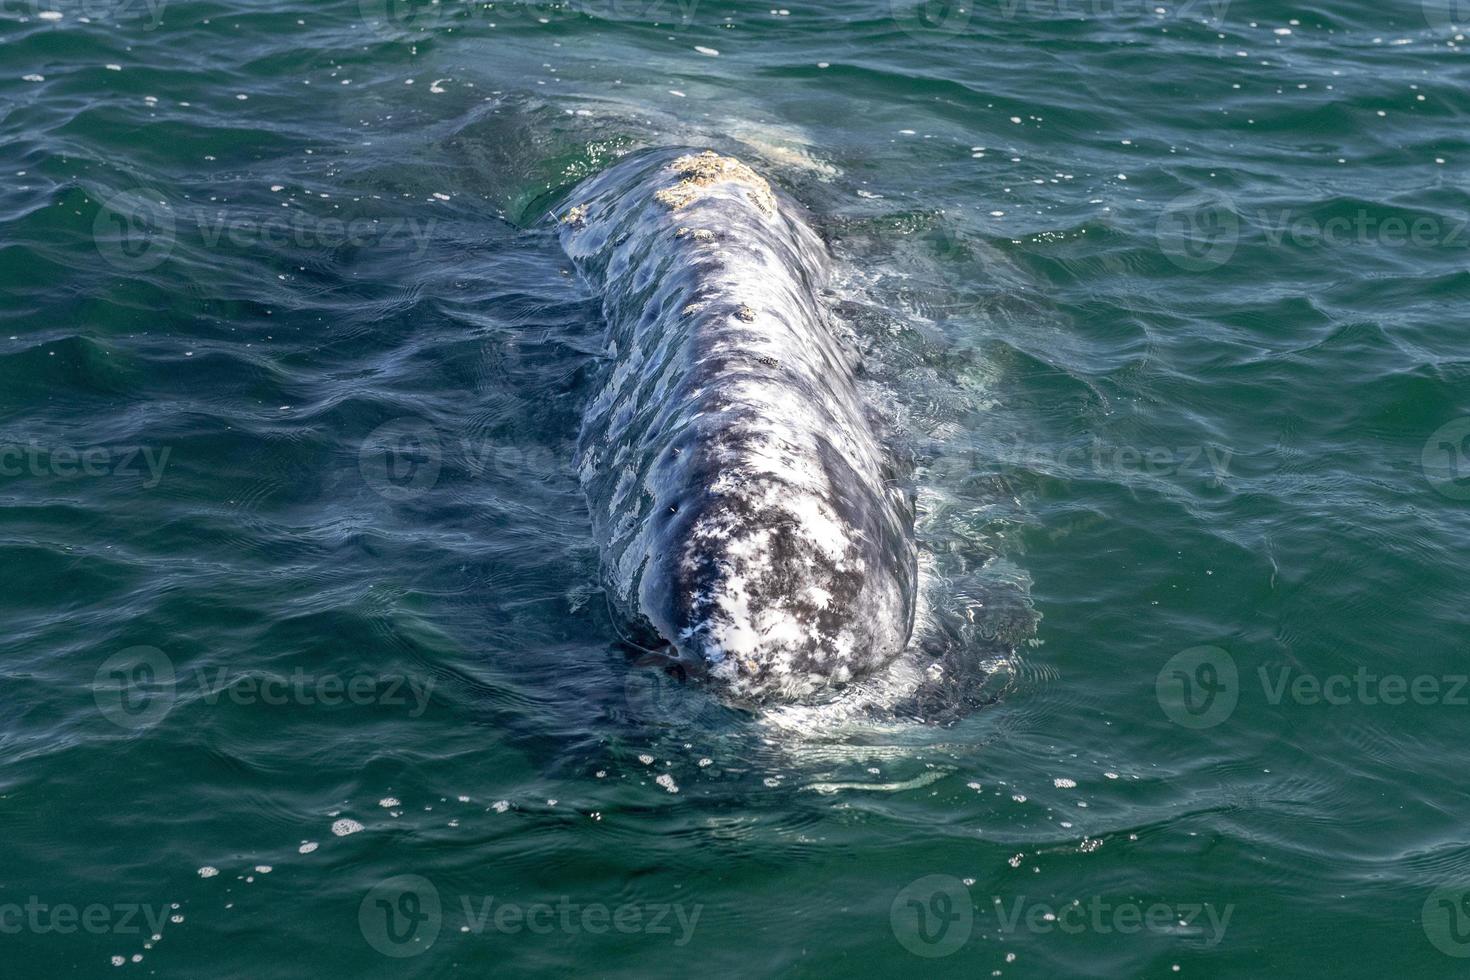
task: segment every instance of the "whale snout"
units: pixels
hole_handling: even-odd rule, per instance
[[[753,702],[818,700],[889,661],[900,652],[907,634],[905,583],[881,562],[873,562],[868,530],[845,521],[830,498],[775,481],[740,480],[738,493],[712,498],[685,519],[663,561],[669,566],[646,569],[645,582],[663,595],[649,596],[645,608],[660,606],[667,612],[658,627],[686,662],[697,661],[707,665],[707,678],[734,699]]]

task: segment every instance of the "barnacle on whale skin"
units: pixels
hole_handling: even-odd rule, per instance
[[[723,182],[735,183],[745,187],[757,209],[767,217],[775,216],[777,209],[776,198],[768,182],[744,163],[732,157],[723,157],[711,150],[698,154],[686,154],[675,159],[668,168],[682,180],[656,192],[654,198],[672,210],[678,210],[699,197],[702,189]]]
[[[586,204],[579,204],[569,209],[562,219],[562,223],[569,225],[575,228],[579,228],[585,225],[588,208]]]

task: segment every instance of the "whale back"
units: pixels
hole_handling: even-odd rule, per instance
[[[602,291],[609,363],[584,416],[578,460],[611,600],[625,620],[655,634],[739,701],[819,701],[893,660],[906,645],[913,625],[916,558],[911,497],[900,488],[855,383],[853,357],[834,329],[819,295],[830,266],[825,248],[794,204],[741,162],[717,154],[663,150],[628,158],[577,188],[560,220],[562,243],[583,274]]]

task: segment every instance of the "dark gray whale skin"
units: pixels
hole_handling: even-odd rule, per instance
[[[668,149],[628,157],[574,189],[559,222],[562,244],[581,272],[603,295],[608,361],[584,417],[577,456],[610,599],[623,621],[701,672],[735,703],[818,703],[893,661],[907,645],[915,618],[916,559],[912,497],[899,483],[855,383],[851,356],[818,296],[830,264],[824,245],[803,219],[800,208],[739,161],[708,152]]]

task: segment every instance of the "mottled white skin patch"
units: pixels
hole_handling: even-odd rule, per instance
[[[559,224],[564,248],[603,293],[610,363],[583,422],[580,465],[611,595],[628,619],[672,645],[687,662],[700,663],[734,701],[820,703],[896,658],[913,628],[916,566],[912,503],[897,483],[854,383],[851,356],[837,338],[815,293],[826,279],[826,250],[790,200],[771,196],[761,179],[723,179],[659,195],[681,181],[680,151],[660,151],[629,158],[578,188],[567,203],[579,220]]]

